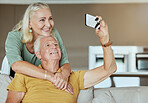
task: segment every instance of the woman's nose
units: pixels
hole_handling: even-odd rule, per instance
[[[47,20],[45,24],[45,26],[50,27],[51,25],[50,20]]]

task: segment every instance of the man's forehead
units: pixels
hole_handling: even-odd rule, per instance
[[[41,41],[42,43],[51,42],[57,42],[57,41],[54,37],[50,36],[42,38],[41,37]]]

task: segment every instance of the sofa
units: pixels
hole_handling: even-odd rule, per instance
[[[121,87],[101,88],[94,88],[92,87],[85,90],[81,90],[78,97],[77,103],[148,103],[148,86],[140,86],[138,87]],[[5,101],[7,97],[7,92],[6,88],[13,78],[5,74],[0,74],[0,103],[5,103]]]

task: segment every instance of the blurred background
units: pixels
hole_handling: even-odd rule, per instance
[[[123,86],[131,86],[148,85],[148,78],[147,80],[148,72],[148,38],[148,0],[40,0],[43,2],[48,3],[51,9],[54,18],[55,26],[58,30],[61,36],[67,51],[72,70],[86,70],[91,69],[97,66],[102,65],[103,61],[103,54],[101,49],[99,40],[95,33],[95,29],[90,28],[85,26],[85,14],[88,13],[95,16],[97,15],[102,17],[108,25],[109,29],[110,39],[113,43],[112,45],[116,60],[117,64],[117,73],[113,75],[111,79],[109,78],[97,87],[107,87],[114,86],[118,87]],[[0,45],[0,68],[3,59],[5,55],[5,42],[8,32],[11,31],[14,26],[21,20],[26,9],[30,3],[36,2],[39,0],[0,0]]]
[[[103,17],[103,18],[107,23],[109,27],[110,39],[113,43],[112,45],[117,46],[124,46],[122,45],[131,46],[148,46],[148,39],[147,41],[148,35],[148,5],[147,1],[136,1],[118,0],[120,1],[114,0],[109,0],[111,1],[105,0],[94,0],[90,1],[84,0],[68,0],[70,1],[64,0],[44,0],[44,2],[48,3],[52,11],[55,23],[55,26],[58,30],[61,36],[67,51],[70,63],[71,63],[72,69],[88,69],[88,46],[99,46],[100,44],[99,40],[95,34],[95,30],[91,28],[85,26],[85,14],[88,13],[94,15],[99,15]],[[5,40],[9,31],[11,31],[11,30],[15,24],[19,22],[20,19],[22,19],[24,13],[29,3],[34,2],[36,1],[34,0],[28,0],[30,1],[22,0],[0,0],[0,24],[1,22],[0,29],[0,67],[3,58],[5,55]]]

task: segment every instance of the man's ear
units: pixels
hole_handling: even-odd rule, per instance
[[[36,52],[36,57],[41,60],[41,57],[40,52]]]

